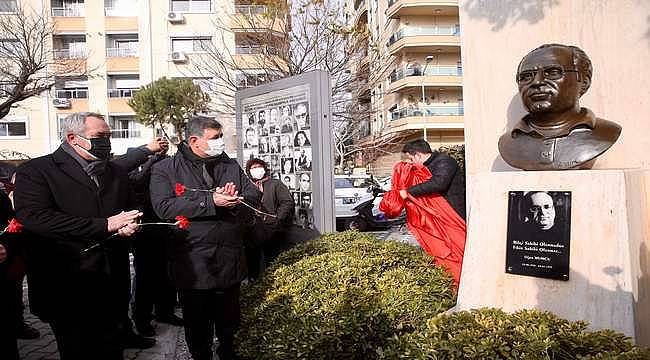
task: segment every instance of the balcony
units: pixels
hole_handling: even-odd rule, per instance
[[[138,91],[138,88],[131,88],[129,89],[108,89],[108,97],[111,98],[130,98],[132,97],[134,93]]]
[[[107,48],[106,51],[106,58],[127,57],[138,57],[139,54],[137,49],[129,48]]]
[[[88,89],[79,88],[77,89],[63,89],[55,90],[55,99],[53,102],[57,113],[65,113],[84,112],[89,111],[88,96]],[[62,106],[58,104],[66,104]]]
[[[141,130],[139,129],[115,129],[111,130],[111,135],[112,139],[121,139],[136,138],[140,138],[142,137]]]
[[[88,89],[61,89],[59,90],[55,90],[55,97],[61,99],[87,99],[88,97]]]
[[[392,72],[389,77],[389,91],[394,92],[413,87],[429,86],[444,87],[462,87],[462,68],[455,66],[425,66],[424,75],[419,67],[400,68]]]
[[[394,71],[389,77],[389,92],[395,92],[414,87],[428,87],[432,86],[439,87],[453,87],[455,88],[462,87],[462,69],[456,66],[428,66],[425,70],[424,76],[419,68],[405,68]]]
[[[285,16],[278,14],[272,14],[269,10],[267,6],[261,5],[237,5],[235,8],[235,12],[230,21],[230,28],[236,31],[246,31],[250,30],[257,31],[261,29],[267,29],[279,33],[286,33],[288,24]]]
[[[265,13],[268,11],[268,7],[263,5],[236,5],[235,8],[235,13],[238,14],[242,14],[246,16],[260,15]]]
[[[422,129],[426,127],[428,129],[464,129],[464,124],[463,115],[464,113],[462,105],[450,106],[445,106],[433,105],[431,106],[420,106],[413,108],[400,109],[391,112],[391,120],[388,125],[389,131],[394,132]]]
[[[267,46],[253,45],[237,45],[235,48],[235,54],[240,55],[248,55],[265,54],[278,55],[280,51],[276,48]]]
[[[439,25],[441,26],[421,27],[406,27],[401,29],[392,35],[387,43],[388,50],[391,55],[395,55],[399,51],[407,48],[413,51],[424,51],[429,50],[434,46],[442,51],[459,51],[460,43],[460,29],[459,25]]]
[[[55,17],[84,17],[85,15],[84,7],[53,7],[52,10],[52,16]]]
[[[137,49],[129,48],[106,48],[107,66],[107,70],[110,72],[139,72],[139,53]]]
[[[55,60],[78,59],[86,59],[87,55],[87,53],[85,49],[62,49],[56,50],[56,48],[53,52],[53,56]]]
[[[397,19],[403,16],[429,16],[433,15],[448,16],[458,16],[459,4],[459,0],[389,0],[386,12],[387,18]]]

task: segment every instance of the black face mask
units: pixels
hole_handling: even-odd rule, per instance
[[[110,155],[111,147],[110,138],[104,137],[85,139],[87,138],[81,137],[91,143],[91,149],[86,151],[100,160],[107,160]]]

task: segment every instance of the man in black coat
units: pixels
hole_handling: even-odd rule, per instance
[[[30,287],[30,303],[32,312],[43,320],[49,322],[56,338],[61,359],[122,359],[122,345],[118,336],[123,319],[125,272],[128,280],[128,251],[121,236],[131,236],[138,228],[136,221],[141,214],[138,210],[129,210],[130,192],[126,169],[108,161],[110,150],[110,129],[101,115],[93,113],[75,113],[64,119],[62,126],[62,145],[52,154],[31,160],[18,168],[14,196],[17,218],[32,235],[26,246],[26,257]],[[113,234],[118,234],[103,245],[87,252],[83,251],[90,246],[103,241]]]
[[[261,195],[238,164],[224,153],[223,134],[221,124],[212,118],[197,116],[188,121],[186,142],[181,143],[175,156],[157,163],[153,167],[150,186],[151,201],[155,212],[162,219],[174,219],[178,216],[185,216],[191,221],[188,229],[175,232],[170,269],[172,280],[178,289],[183,312],[186,339],[190,352],[195,360],[213,359],[212,347],[215,331],[219,341],[218,355],[221,360],[234,359],[233,338],[239,322],[239,285],[246,275],[246,264],[244,248],[244,226],[254,221],[252,211],[243,205],[242,200],[254,207],[258,208]]]
[[[16,341],[17,335],[17,331],[15,322],[10,320],[16,316],[15,312],[20,308],[17,297],[15,295],[16,281],[11,275],[11,268],[12,262],[16,257],[19,239],[16,234],[6,232],[0,236],[0,320],[0,352],[0,358],[8,360],[19,360],[19,355]],[[0,230],[5,228],[9,221],[13,216],[13,212],[10,199],[4,191],[0,191]]]
[[[465,220],[465,176],[455,160],[446,154],[432,151],[430,145],[424,139],[418,139],[409,142],[404,145],[402,151],[412,162],[426,166],[430,171],[432,176],[429,180],[422,183],[400,191],[401,197],[405,199],[408,193],[415,197],[436,193],[441,194],[449,203],[454,210]]]

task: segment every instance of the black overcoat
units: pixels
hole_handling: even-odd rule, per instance
[[[30,279],[30,305],[32,312],[46,321],[56,312],[74,311],[75,306],[89,309],[89,301],[99,311],[119,311],[115,302],[123,303],[125,294],[124,286],[128,286],[128,250],[125,239],[116,236],[104,246],[85,253],[81,250],[108,237],[107,218],[120,212],[130,210],[132,197],[128,181],[127,170],[115,163],[109,162],[98,187],[84,171],[79,163],[59,147],[54,153],[28,161],[17,169],[16,186],[14,195],[17,219],[25,226],[29,239],[25,249],[28,275]]]
[[[171,246],[170,276],[178,289],[226,289],[241,282],[246,277],[246,267],[244,247],[245,227],[254,224],[253,212],[241,204],[232,209],[214,206],[211,193],[187,190],[178,197],[174,190],[177,183],[193,189],[210,189],[209,185],[203,175],[203,161],[195,157],[183,142],[175,156],[154,164],[151,175],[150,192],[152,205],[156,215],[162,219],[172,220],[177,216],[184,216],[190,219],[190,227],[186,231],[175,230]],[[212,161],[206,168],[213,181],[213,187],[221,187],[232,181],[244,200],[255,207],[259,206],[261,192],[250,181],[237,162],[223,154]]]
[[[435,151],[431,155],[423,164],[430,170],[432,176],[429,180],[417,185],[410,187],[407,191],[414,196],[419,196],[434,193],[440,193],[464,220],[466,216],[465,211],[466,210],[465,199],[465,176],[462,170],[454,159],[446,154]]]

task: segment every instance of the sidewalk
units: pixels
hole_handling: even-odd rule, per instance
[[[187,360],[191,359],[184,338],[184,332],[182,327],[176,327],[165,324],[154,323],[156,330],[156,335],[157,344],[153,347],[149,349],[127,349],[124,353],[124,358],[130,360]],[[22,360],[60,360],[54,336],[49,325],[40,321],[34,316],[27,311],[25,315],[26,321],[40,331],[41,338],[33,340],[18,340],[20,355]],[[28,308],[27,300],[25,297],[25,304]]]
[[[183,327],[174,327],[167,324],[155,323],[157,345],[149,349],[127,349],[124,353],[124,358],[130,360],[190,360],[191,358],[185,342]],[[41,332],[41,338],[33,340],[18,340],[20,355],[22,360],[60,360],[54,336],[48,324],[42,322],[29,313],[26,284],[24,290],[26,311],[25,320]],[[381,231],[368,232],[382,240],[391,240],[403,242],[418,246],[417,242],[405,226]]]

